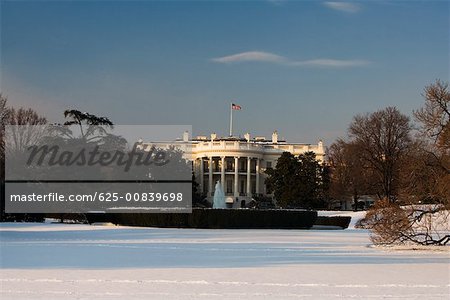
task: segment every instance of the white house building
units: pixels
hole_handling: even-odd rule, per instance
[[[200,189],[211,202],[214,194],[215,182],[220,181],[228,203],[233,202],[235,206],[243,200],[250,201],[256,194],[269,196],[264,181],[267,175],[263,172],[269,168],[275,167],[277,160],[283,152],[289,152],[296,155],[311,151],[315,153],[318,160],[323,162],[324,156],[324,147],[321,140],[317,145],[288,142],[279,138],[276,130],[270,140],[263,137],[251,138],[250,134],[245,134],[244,138],[238,137],[219,137],[214,133],[209,136],[200,136],[190,139],[188,131],[183,134],[183,138],[173,142],[159,142],[143,143],[144,150],[147,146],[166,147],[173,145],[185,152],[185,157],[193,161],[193,170]]]

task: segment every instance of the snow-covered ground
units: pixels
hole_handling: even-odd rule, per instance
[[[343,230],[212,230],[143,228],[58,224],[17,224],[8,223],[0,225],[1,299],[346,299],[449,299],[450,289],[449,248],[438,248],[434,250],[403,250],[381,249],[370,246],[367,231],[351,229]]]
[[[348,227],[350,229],[354,229],[357,222],[365,217],[366,213],[366,211],[356,211],[358,212],[350,211],[318,211],[318,216],[325,216],[329,217],[336,216],[349,216],[351,217],[351,221]]]

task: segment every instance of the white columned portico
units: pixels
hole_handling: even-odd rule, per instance
[[[211,155],[209,158],[209,180],[208,185],[209,183],[208,192],[209,196],[212,196],[213,194],[213,158]]]
[[[260,160],[261,159],[257,158],[256,163],[256,194],[259,194],[260,192]]]
[[[248,157],[247,160],[247,181],[246,192],[246,196],[249,197],[251,196],[251,157]]]
[[[225,156],[222,156],[221,159],[221,181],[222,191],[226,192],[225,191]]]
[[[199,173],[200,171],[200,190],[203,195],[204,191],[204,166],[203,157],[201,157],[200,160]]]
[[[238,185],[238,180],[239,176],[238,169],[239,157],[234,157],[235,163],[234,162],[235,167],[234,174],[234,197],[238,197],[239,196]]]

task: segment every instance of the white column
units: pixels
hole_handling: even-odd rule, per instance
[[[199,180],[200,184],[200,190],[203,195],[204,189],[204,168],[203,159],[201,156],[200,161],[199,172],[200,176]]]
[[[238,185],[238,177],[239,179],[238,167],[239,157],[235,157],[235,164],[234,181],[234,196],[237,197],[239,196]]]
[[[209,158],[209,183],[208,192],[208,196],[212,196],[213,190],[213,159],[211,155]]]
[[[257,158],[256,163],[256,193],[259,194],[260,192],[260,160],[261,159]]]
[[[247,182],[246,193],[249,198],[251,195],[251,159],[249,156],[247,159]]]
[[[221,181],[222,191],[226,192],[225,189],[225,156],[222,156],[221,159]]]

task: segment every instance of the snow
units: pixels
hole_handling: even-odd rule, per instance
[[[449,299],[450,286],[449,247],[424,249],[415,251],[371,247],[367,230],[216,230],[148,228],[67,224],[4,223],[0,225],[0,266],[1,299],[275,299]]]
[[[358,212],[350,211],[318,211],[318,216],[329,216],[327,217],[336,216],[350,216],[351,220],[348,228],[350,229],[354,229],[355,228],[355,224],[360,220],[365,217],[366,213],[366,211],[356,211]]]

